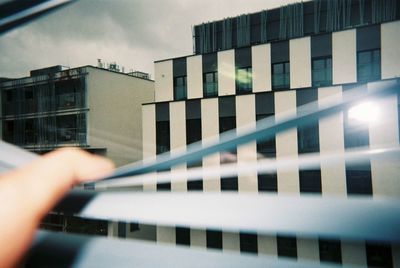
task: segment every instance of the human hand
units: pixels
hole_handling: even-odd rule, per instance
[[[40,223],[41,220],[71,187],[76,184],[108,175],[114,168],[113,164],[107,159],[93,155],[78,149],[61,149],[50,153],[42,157],[23,167],[0,175],[0,267],[14,267],[22,257],[30,245],[36,229]]]

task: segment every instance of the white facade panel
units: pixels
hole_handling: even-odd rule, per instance
[[[186,114],[185,101],[180,101],[178,102],[171,102],[169,106],[169,110],[170,114],[169,113],[170,123],[170,138],[171,154],[177,153],[185,150],[186,146],[186,120],[185,116]],[[171,183],[171,190],[183,191],[187,190],[187,182],[181,182],[177,183]],[[186,164],[182,164],[184,165],[175,166],[171,168],[172,177],[175,172],[180,172],[186,170]]]
[[[237,131],[238,135],[241,131],[239,128],[249,126],[255,128],[255,96],[251,94],[251,95],[236,96],[236,117]],[[257,149],[256,142],[252,142],[245,145],[239,146],[237,149],[237,156],[239,164],[243,164],[247,163],[252,164],[256,163],[257,159]],[[255,171],[251,174],[238,174],[238,187],[239,191],[257,191],[258,189],[257,172]]]
[[[198,98],[202,98],[203,96],[203,85],[202,64],[202,58],[201,54],[196,56],[188,57],[187,60],[187,95],[188,99]]]
[[[366,254],[365,243],[351,242],[345,241],[347,242],[341,243],[342,263],[343,266],[352,266],[357,265],[363,267],[367,267],[367,261]]]
[[[398,145],[399,130],[398,121],[398,110],[397,96],[395,95],[375,100],[374,104],[376,105],[376,118],[371,118],[369,125],[369,140],[371,148],[390,147],[397,147]],[[388,159],[372,159],[371,162],[372,187],[374,196],[399,197],[400,195],[400,185],[398,180],[400,172],[400,161],[399,157],[392,157]],[[372,92],[380,88],[384,85],[390,86],[391,85],[396,84],[396,81],[386,81],[384,82],[376,82],[368,84],[368,90]]]
[[[240,251],[240,237],[238,233],[229,233],[223,232],[222,235],[222,243],[223,251],[236,251],[236,252]]]
[[[172,60],[168,60],[166,61],[156,62],[155,65],[155,102],[169,101],[173,100],[173,62]]]
[[[157,226],[156,229],[156,235],[157,243],[168,243],[175,244],[176,242],[176,234],[175,227],[169,227],[161,226]]]
[[[252,46],[252,74],[253,92],[271,91],[271,51],[270,44],[264,44],[262,45]]]
[[[297,249],[298,259],[301,259],[313,261],[319,261],[319,241],[316,239],[309,239],[297,238]]]
[[[258,253],[264,255],[268,255],[272,258],[276,258],[278,257],[277,252],[277,241],[275,236],[270,236],[258,235]]]
[[[344,154],[344,140],[343,117],[343,113],[337,113],[319,120],[319,136],[320,152],[321,156],[327,156],[334,153]],[[320,166],[321,170],[321,177],[322,195],[346,195],[346,183],[345,162],[343,159],[340,161],[336,161],[333,163],[329,161],[322,161]],[[318,104],[323,106],[326,102],[337,101],[342,101],[342,89],[339,85],[335,87],[326,87],[318,89]]]
[[[399,47],[400,41],[400,21],[395,21],[393,22],[385,23],[381,24],[381,73],[382,79],[392,78],[400,76],[400,45]]]
[[[190,229],[190,246],[193,247],[198,247],[205,248],[207,245],[206,231],[204,230],[194,229]]]
[[[276,156],[278,162],[281,158],[289,157],[297,157],[298,153],[297,148],[297,129],[293,128],[283,132],[276,135]],[[277,171],[278,188],[278,192],[287,193],[299,193],[299,179],[298,168],[278,168]],[[275,97],[275,111],[276,121],[278,121],[284,116],[291,114],[296,114],[296,91],[286,91],[284,92],[276,92]]]
[[[156,123],[155,104],[151,104],[147,105],[143,105],[142,107],[143,137],[142,135],[143,149],[143,157],[144,161],[152,161],[156,159]],[[143,186],[143,190],[156,190],[156,183],[152,184],[148,184]]]
[[[357,72],[356,59],[357,55],[356,50],[356,29],[332,33],[332,74],[333,84],[339,84],[357,82]]]
[[[236,91],[235,84],[235,54],[233,49],[231,50],[222,51],[217,53],[218,67],[218,95],[221,96],[230,95],[234,95]]]
[[[290,61],[290,88],[296,88],[311,87],[311,48],[310,37],[304,37],[302,38],[293,39],[289,41],[289,45],[290,53],[289,51]]]
[[[207,140],[214,140],[214,141],[219,139],[219,122],[218,101],[217,97],[210,99],[201,99],[201,114],[202,134],[202,138],[203,142],[207,142]],[[205,177],[203,181],[203,191],[220,191],[221,188],[219,175],[218,177]],[[205,169],[209,168],[218,169],[220,165],[220,157],[219,153],[217,153],[203,158],[203,166]]]

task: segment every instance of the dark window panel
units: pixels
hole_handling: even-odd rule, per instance
[[[160,122],[156,122],[156,153],[159,154],[164,153],[170,151],[170,126],[169,121],[158,121]]]
[[[192,143],[200,141],[202,139],[201,124],[201,119],[189,119],[187,120],[186,121],[186,142],[188,145]]]
[[[155,108],[156,112],[156,122],[163,121],[169,121],[169,104],[167,103],[157,103]]]
[[[332,85],[332,58],[330,57],[325,57],[323,58],[318,58],[312,59],[312,85],[315,87],[329,86]]]
[[[227,97],[221,97],[218,99],[219,117],[235,117],[236,115],[235,98],[234,96],[231,96]]]
[[[306,2],[303,4],[304,14],[304,34],[307,35],[314,34],[314,2]]]
[[[203,73],[213,72],[217,72],[218,68],[217,57],[217,53],[209,53],[207,54],[203,54],[202,57],[202,65]]]
[[[279,42],[271,43],[271,62],[272,64],[276,63],[285,62],[289,62],[289,42],[287,41],[283,41]]]
[[[227,178],[221,178],[221,191],[238,191],[238,177],[229,177]]]
[[[203,181],[201,180],[196,180],[194,181],[188,181],[187,184],[187,190],[190,191],[202,191],[203,189]]]
[[[347,192],[350,196],[352,194],[363,195],[372,195],[372,189],[371,170],[370,163],[361,164],[355,165],[346,164],[346,180]]]
[[[139,223],[130,223],[130,232],[140,231],[138,230],[140,230]]]
[[[176,244],[181,245],[190,245],[190,228],[182,227],[176,227]]]
[[[265,114],[267,115],[274,114],[275,109],[274,108],[274,92],[265,92],[263,93],[259,93],[255,95],[256,101],[256,113],[257,115],[261,115]]]
[[[312,58],[323,57],[331,57],[332,53],[332,35],[333,34],[329,33],[328,34],[324,34],[316,35],[311,36],[311,56]]]
[[[240,251],[242,252],[253,253],[257,254],[258,252],[258,247],[257,234],[247,233],[240,233]]]
[[[272,64],[272,89],[275,90],[289,89],[290,87],[290,67],[289,62],[283,62],[281,63],[276,63]]]
[[[218,96],[218,74],[215,70],[215,72],[211,72],[205,73],[203,75],[203,97],[214,97]]]
[[[222,233],[221,231],[211,230],[206,230],[206,234],[207,248],[222,249]]]
[[[181,76],[179,77],[174,77],[174,100],[185,100],[187,97],[187,77],[185,76]]]
[[[186,57],[182,57],[184,58],[173,59],[173,77],[186,76],[187,74],[187,66],[186,68],[187,61]]]
[[[271,138],[258,141],[257,142],[257,153],[263,155],[264,157],[268,157],[275,158],[276,156],[276,141],[275,137]],[[266,115],[266,114],[261,115],[257,114],[256,117],[256,121],[261,120],[268,117],[273,116],[273,114]]]
[[[247,67],[252,65],[252,59],[251,48],[249,47],[245,47],[247,48],[243,48],[235,49],[235,64],[236,68],[240,68]]]
[[[261,192],[277,192],[277,174],[275,173],[271,173],[273,174],[259,174],[258,177],[258,191]]]
[[[390,245],[388,244],[368,243],[367,241],[366,246],[367,263],[368,267],[393,267],[393,263],[392,252]]]
[[[341,244],[340,240],[319,239],[319,251],[320,261],[323,262],[329,262],[341,264],[342,262],[341,248]]]
[[[297,129],[298,153],[300,154],[305,153],[319,152],[319,127],[318,123],[308,125],[304,126],[299,126]]]
[[[157,183],[157,191],[171,191],[171,183]]]
[[[379,80],[381,79],[381,56],[380,49],[374,49],[376,50],[360,51],[357,54],[357,81],[360,82],[365,82]]]
[[[251,93],[252,91],[252,68],[250,67],[244,67],[242,68],[237,68],[236,71],[236,94],[242,94]]]
[[[321,174],[320,170],[300,170],[299,172],[300,186],[300,192],[303,193],[320,193],[322,192],[321,179]]]
[[[283,257],[288,257],[297,258],[297,244],[296,237],[292,236],[286,236],[278,235],[277,238],[277,248],[278,256]]]
[[[196,99],[197,100],[189,100],[185,102],[185,109],[186,119],[200,119],[201,117],[201,105],[200,100]]]
[[[126,236],[126,223],[124,222],[118,222],[118,237],[121,238],[125,238]]]
[[[369,131],[368,126],[366,123],[353,118],[349,118],[349,113],[347,109],[344,113],[344,144],[346,149],[351,148],[360,147],[364,147],[369,145]]]
[[[371,50],[376,49],[380,49],[381,44],[380,43],[381,39],[380,32],[380,25],[371,25],[373,26],[361,27],[357,28],[356,31],[356,41],[357,51]]]

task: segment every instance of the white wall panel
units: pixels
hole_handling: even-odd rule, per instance
[[[352,243],[347,241],[341,243],[342,257],[342,264],[343,266],[347,266],[358,265],[363,267],[367,267],[367,261],[366,254],[365,243],[358,243],[356,242]]]
[[[155,108],[155,104],[150,104],[148,105],[143,105],[142,108],[143,136],[142,134],[143,150],[143,157],[144,161],[154,161],[156,157],[156,121]],[[144,190],[156,190],[156,183],[152,184],[143,186]]]
[[[289,41],[289,45],[290,53],[289,51],[290,61],[290,87],[293,88],[311,87],[311,48],[310,37],[304,37],[302,38],[293,39]]]
[[[235,54],[233,49],[231,50],[222,51],[217,53],[218,63],[218,95],[220,96],[231,95],[235,94],[236,89],[235,86]]]
[[[339,84],[357,82],[356,53],[356,29],[343,31],[332,33],[332,74],[333,84]]]
[[[195,56],[187,57],[187,91],[188,89],[187,95],[189,99],[198,98],[202,98],[203,96],[203,84],[202,63],[202,55],[199,55]]]
[[[155,62],[155,102],[169,101],[173,100],[173,61],[171,60],[166,60],[168,61]]]
[[[236,122],[238,130],[237,132],[238,134],[241,132],[239,128],[241,127],[250,125],[255,129],[255,95],[248,95],[236,96]],[[238,163],[255,163],[257,160],[257,151],[256,142],[252,142],[245,145],[237,147],[237,151]],[[252,174],[238,174],[238,185],[239,191],[257,191],[258,189],[257,172],[253,172]]]
[[[334,152],[344,154],[344,141],[343,118],[343,113],[337,113],[319,120],[319,134],[320,152],[321,156],[327,156]],[[346,195],[346,185],[345,162],[343,159],[334,163],[327,161],[321,161],[321,177],[322,193],[325,195]],[[319,104],[323,106],[328,101],[342,101],[342,89],[339,85],[335,87],[326,87],[318,89],[318,98]]]
[[[186,120],[185,116],[186,112],[185,103],[183,100],[178,102],[171,102],[169,106],[169,110],[170,112],[169,116],[170,120],[170,136],[171,154],[183,151],[186,147]],[[187,182],[181,182],[177,183],[171,183],[171,190],[186,191],[187,189]],[[186,164],[175,166],[171,168],[171,173],[182,171],[186,170]]]
[[[392,22],[386,23],[381,24],[381,62],[382,66],[381,71],[382,77],[383,79],[390,78],[399,77],[400,75],[400,21],[396,21]]]
[[[157,226],[157,231],[156,235],[157,243],[168,243],[175,244],[176,242],[176,234],[175,227],[169,227],[161,226]]]
[[[290,157],[297,157],[298,154],[297,149],[297,129],[293,128],[283,132],[276,135],[276,157],[278,162],[281,158]],[[283,193],[299,193],[299,179],[298,168],[287,169],[277,168],[278,192]],[[279,121],[284,115],[291,114],[296,114],[296,91],[285,91],[283,92],[276,92],[275,97],[275,110],[276,120]]]
[[[193,247],[199,247],[206,248],[207,245],[206,232],[205,230],[194,229],[190,229],[190,246]]]
[[[201,99],[201,115],[202,133],[202,137],[204,143],[206,139],[218,140],[219,132],[219,122],[218,101],[217,97],[210,99]],[[219,176],[217,177],[207,177],[203,182],[203,191],[220,191],[220,180]],[[209,168],[218,169],[220,165],[220,157],[218,153],[203,158],[203,168]]]
[[[252,46],[252,62],[253,92],[271,91],[271,51],[270,44],[264,44],[262,45]]]
[[[229,233],[223,232],[222,234],[222,238],[223,242],[222,243],[223,251],[236,251],[236,252],[240,251],[240,237],[238,233]]]
[[[399,128],[398,126],[397,95],[394,96],[390,96],[380,100],[376,100],[375,104],[378,110],[376,119],[369,122],[369,134],[370,146],[371,148],[388,147],[398,147]],[[399,181],[400,167],[400,157],[393,157],[389,159],[372,159],[371,163],[372,182],[373,196],[381,196],[400,197],[400,185]],[[373,92],[384,85],[388,86],[397,83],[394,81],[386,81],[382,82],[368,83],[368,90]]]
[[[314,261],[319,261],[319,241],[316,239],[307,239],[297,238],[297,249],[298,259],[302,259]]]
[[[258,252],[259,254],[268,255],[272,257],[270,258],[277,258],[277,244],[276,237],[274,236],[270,236],[258,235]]]

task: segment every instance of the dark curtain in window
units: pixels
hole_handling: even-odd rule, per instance
[[[304,18],[303,3],[298,3],[289,5],[280,8],[280,28],[279,39],[286,39],[296,37],[303,36],[304,32]]]
[[[242,15],[238,17],[237,18],[237,26],[236,30],[237,34],[236,36],[237,40],[237,47],[247,46],[250,45],[250,15]]]

